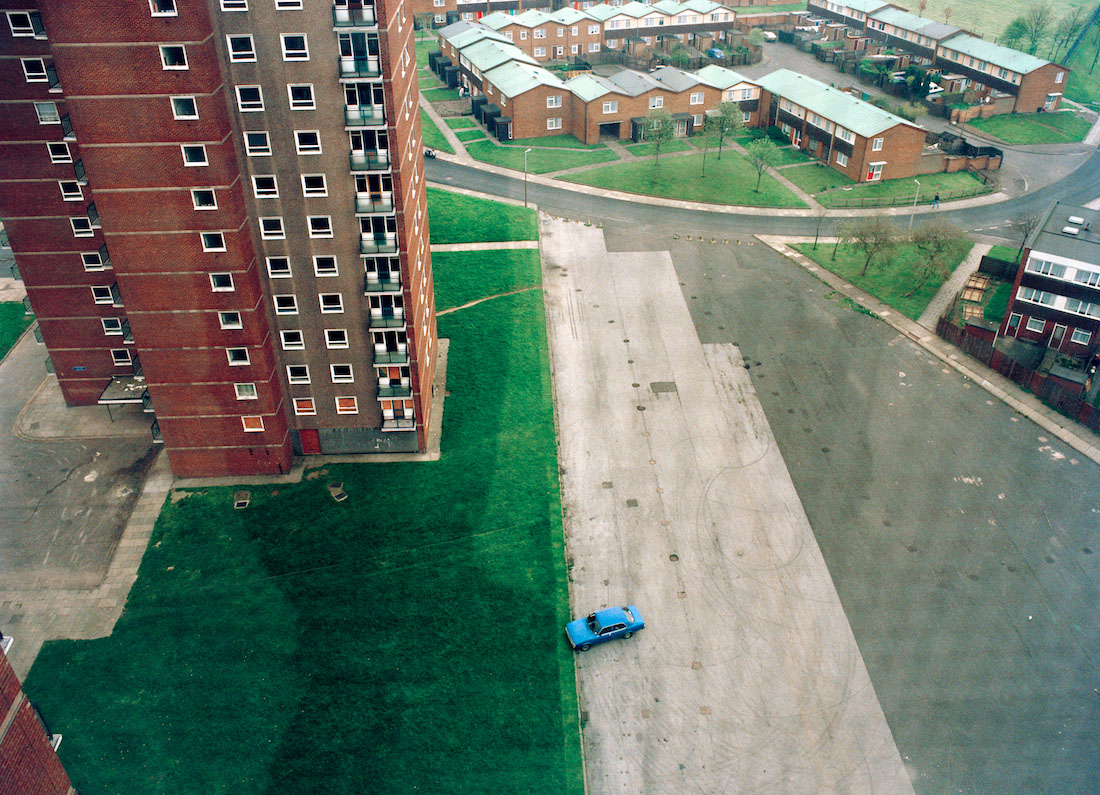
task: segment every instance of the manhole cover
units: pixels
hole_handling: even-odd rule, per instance
[[[668,381],[670,382],[651,382],[650,386],[653,393],[674,393],[678,391],[675,382]]]
[[[670,561],[675,562],[679,559],[677,554],[674,553],[669,555],[669,557]]]
[[[631,508],[638,507],[638,499],[627,499],[626,502],[626,506]]]

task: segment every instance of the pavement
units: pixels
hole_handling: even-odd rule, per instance
[[[735,344],[700,344],[668,252],[607,253],[600,229],[541,217],[545,291],[558,422],[568,557],[572,560],[572,602],[578,614],[610,604],[639,603],[648,627],[633,640],[598,647],[576,658],[589,792],[907,792],[912,788],[817,543]]]

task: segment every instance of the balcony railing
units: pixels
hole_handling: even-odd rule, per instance
[[[364,171],[376,171],[389,169],[390,165],[390,158],[388,150],[382,150],[369,152],[363,151],[353,151],[350,155],[350,170],[353,172]]]
[[[397,246],[396,235],[376,236],[363,235],[361,238],[360,250],[362,254],[397,253]]]
[[[369,328],[373,330],[403,328],[406,323],[403,311],[394,313],[384,313],[372,311],[369,315]]]
[[[386,122],[384,109],[380,107],[353,107],[345,106],[345,121],[347,127],[378,127],[385,126]]]
[[[383,420],[383,424],[381,429],[383,432],[390,431],[394,431],[415,430],[415,420],[412,418],[388,418]]]
[[[402,285],[398,274],[390,274],[385,278],[381,278],[375,273],[367,272],[364,277],[364,293],[393,293],[401,291]]]
[[[395,385],[393,386],[378,386],[378,398],[388,398],[411,397],[411,386],[405,385]]]
[[[393,351],[376,349],[374,353],[374,364],[408,364],[408,354],[407,349]]]
[[[375,10],[373,5],[366,5],[359,8],[333,8],[333,25],[338,28],[349,27],[369,27],[377,24]]]
[[[356,194],[356,213],[360,214],[383,213],[392,212],[394,208],[393,197],[392,192],[382,192],[373,194]]]
[[[340,56],[339,61],[339,73],[341,78],[372,78],[381,76],[380,61],[379,57],[356,57]]]

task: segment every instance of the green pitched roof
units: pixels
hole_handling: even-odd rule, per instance
[[[941,42],[942,47],[957,51],[963,54],[1018,73],[1027,74],[1052,62],[964,33]]]
[[[465,57],[470,63],[483,73],[509,61],[518,61],[533,64],[537,64],[534,60],[520,49],[511,44],[490,40],[482,40],[460,51],[461,56]]]
[[[538,86],[553,86],[565,89],[565,83],[546,69],[528,64],[511,61],[485,72],[482,76],[508,98],[514,98]]]
[[[742,82],[756,83],[737,72],[715,64],[709,64],[696,71],[696,77],[705,84],[723,90]]]
[[[565,82],[565,87],[583,101],[590,102],[609,93],[625,93],[619,88],[600,76],[589,73],[585,73],[571,78]]]

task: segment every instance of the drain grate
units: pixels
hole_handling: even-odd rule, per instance
[[[675,393],[678,391],[675,382],[669,381],[665,382],[661,381],[659,382],[651,382],[650,386],[653,393]]]

